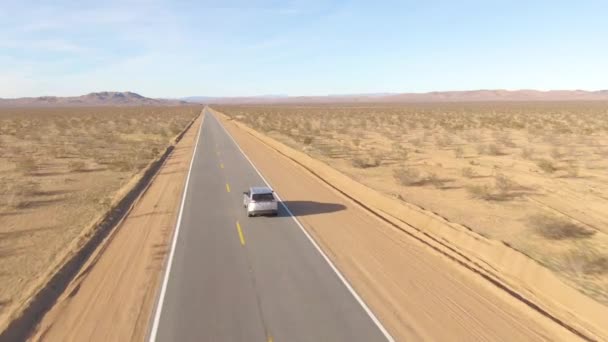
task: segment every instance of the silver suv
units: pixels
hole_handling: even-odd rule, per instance
[[[276,199],[273,194],[273,190],[267,187],[251,187],[249,191],[243,192],[243,205],[247,210],[248,217],[265,214],[269,214],[275,216],[278,214],[278,204]]]

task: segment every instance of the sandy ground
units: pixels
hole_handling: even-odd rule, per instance
[[[168,247],[168,243],[174,227],[177,211],[195,140],[202,118],[199,118],[178,144],[150,186],[123,222],[109,238],[107,242],[87,264],[43,320],[31,339],[36,340],[63,341],[124,341],[143,340],[147,332],[149,320],[154,306],[161,273]]]
[[[311,174],[274,151],[229,121],[225,121],[227,127],[248,155],[285,201],[312,201],[343,204],[347,210],[327,214],[302,216],[300,220],[312,234],[394,336],[399,340],[551,340],[568,340],[576,338],[567,331],[491,285],[480,277],[433,252],[427,247],[374,217],[355,204],[331,190]]]

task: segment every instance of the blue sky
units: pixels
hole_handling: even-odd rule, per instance
[[[0,97],[55,95],[77,95],[100,90],[134,91],[151,97],[214,96],[231,96],[277,94],[304,95],[482,89],[608,89],[608,1],[333,1],[130,1],[26,1],[0,0]]]

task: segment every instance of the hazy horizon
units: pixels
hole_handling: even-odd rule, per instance
[[[433,91],[461,91],[482,89],[587,90],[605,90],[608,77],[607,47],[608,25],[604,19],[608,4],[600,2],[576,3],[541,1],[532,4],[527,2],[492,3],[477,1],[424,4],[409,2],[385,2],[380,6],[357,1],[292,1],[287,3],[270,1],[182,3],[166,1],[112,1],[101,3],[59,1],[52,5],[42,5],[29,1],[5,4],[0,11],[0,97],[73,96],[99,91],[126,89],[151,97],[169,97],[210,96],[214,97],[259,96],[266,94],[288,94],[292,96],[324,96],[328,94],[423,93]]]

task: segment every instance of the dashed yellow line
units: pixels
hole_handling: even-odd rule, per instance
[[[272,336],[268,336],[267,342],[268,341],[269,342],[273,342],[273,340]]]
[[[220,163],[220,168],[223,169],[224,169],[224,164],[222,163]]]
[[[226,183],[226,191],[229,192],[230,192],[230,187],[228,183]]]
[[[245,245],[245,241],[243,233],[240,225],[238,221],[237,220],[236,224],[240,240],[241,244],[244,245]]]

